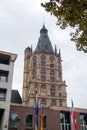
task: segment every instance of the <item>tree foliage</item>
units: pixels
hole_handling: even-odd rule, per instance
[[[68,26],[69,26],[75,29],[76,30],[71,33],[71,40],[75,42],[77,49],[77,50],[81,50],[82,51],[87,52],[87,0],[49,0],[49,2],[46,2],[41,4],[45,9],[48,13],[49,12],[57,18],[57,24],[63,29],[64,29]]]

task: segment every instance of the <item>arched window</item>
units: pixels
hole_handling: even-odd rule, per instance
[[[50,67],[53,68],[54,68],[54,57],[52,55],[50,58]]]
[[[45,67],[46,63],[46,58],[43,54],[43,56],[41,56],[41,66],[44,67]]]
[[[50,93],[52,97],[55,97],[55,88],[56,87],[52,86],[51,87]]]
[[[36,56],[34,56],[33,59],[33,67],[36,67]]]
[[[51,82],[55,82],[55,78],[54,75],[55,75],[53,70],[51,70],[50,75],[50,80]]]
[[[51,101],[51,106],[56,106],[56,101],[54,100]]]
[[[44,82],[45,82],[46,77],[45,76],[46,71],[45,73],[45,71],[41,71],[41,81]]]
[[[44,98],[41,102],[41,107],[46,107],[46,100]]]
[[[34,69],[32,72],[32,79],[35,79],[36,77],[36,71]]]

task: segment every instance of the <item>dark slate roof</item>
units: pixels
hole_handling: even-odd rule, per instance
[[[11,93],[11,103],[15,103],[22,104],[22,100],[20,95],[18,91],[19,90],[12,90]]]
[[[54,53],[53,48],[48,35],[47,32],[48,34],[48,30],[46,29],[44,25],[43,25],[42,29],[40,31],[40,36],[35,50],[35,53],[43,53],[47,54],[45,53],[53,54]]]

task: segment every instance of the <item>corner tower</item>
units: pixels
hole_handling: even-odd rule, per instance
[[[46,29],[44,25],[40,31],[40,36],[38,40],[38,42],[36,48],[34,52],[33,53],[32,48],[29,48],[29,47],[25,49],[24,69],[23,89],[22,97],[23,105],[31,107],[34,107],[35,105],[35,97],[36,93],[38,94],[38,98],[39,106],[48,107],[54,106],[58,107],[62,107],[67,106],[67,100],[66,85],[64,80],[63,82],[62,76],[62,72],[61,57],[60,50],[58,53],[55,45],[55,52],[49,38],[48,34],[48,30]]]

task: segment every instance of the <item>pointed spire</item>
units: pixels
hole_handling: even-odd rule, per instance
[[[54,53],[53,48],[51,43],[47,32],[48,32],[48,31],[45,26],[43,22],[43,26],[41,30],[40,31],[40,36],[38,41],[37,46],[35,50],[35,53],[46,53],[53,54]]]

